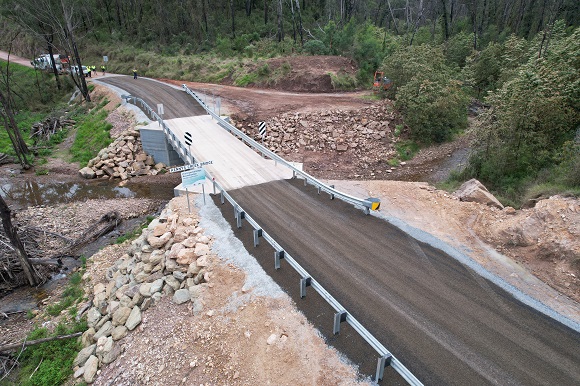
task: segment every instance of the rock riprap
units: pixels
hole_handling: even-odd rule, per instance
[[[169,296],[175,304],[188,304],[195,314],[203,310],[202,295],[208,283],[212,262],[218,258],[211,252],[212,239],[204,234],[197,221],[192,215],[181,215],[173,210],[170,203],[157,219],[153,220],[137,239],[132,242],[126,254],[105,272],[106,283],[96,283],[92,289],[93,297],[92,306],[87,312],[88,329],[80,338],[83,348],[75,359],[75,378],[83,377],[85,382],[92,383],[98,374],[98,368],[115,360],[124,351],[120,341],[139,326],[142,321],[142,313],[159,301],[162,296]],[[84,279],[89,280],[88,274]]]
[[[163,163],[155,163],[153,157],[145,153],[141,144],[139,131],[133,130],[129,130],[115,139],[107,148],[101,150],[96,157],[90,160],[87,165],[79,171],[80,176],[87,179],[100,178],[119,178],[122,180],[126,180],[132,177],[146,175],[155,175],[167,168]]]

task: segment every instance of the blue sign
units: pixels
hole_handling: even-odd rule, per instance
[[[205,183],[206,176],[204,168],[198,168],[192,170],[181,172],[182,186],[185,188],[196,185]]]

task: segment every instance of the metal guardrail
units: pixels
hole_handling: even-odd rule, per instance
[[[183,89],[197,101],[206,111],[210,115],[217,121],[220,126],[240,138],[245,143],[249,145],[263,155],[268,157],[276,162],[285,166],[292,170],[295,177],[298,175],[304,179],[304,183],[313,185],[318,188],[318,192],[323,191],[329,194],[331,198],[335,197],[352,204],[363,208],[366,214],[369,214],[370,210],[378,210],[380,206],[380,200],[377,198],[371,198],[363,199],[352,196],[335,189],[334,187],[323,183],[307,173],[297,168],[278,155],[256,141],[223,119],[206,105],[205,102],[184,84],[182,84]]]
[[[136,105],[140,104],[142,108],[144,108],[151,118],[158,122],[164,133],[169,142],[174,149],[184,161],[191,164],[195,163],[195,158],[190,152],[188,148],[183,145],[183,144],[168,126],[164,122],[161,116],[160,116],[141,98],[129,95],[122,95],[121,97],[129,103]]]
[[[236,202],[214,178],[213,180],[214,188],[214,195],[216,192],[216,186],[219,190],[221,203],[224,204],[224,198],[228,200],[234,208],[234,213],[238,228],[241,228],[243,218],[254,227],[254,247],[258,247],[260,237],[266,240],[275,250],[274,261],[275,269],[280,269],[280,263],[281,259],[287,261],[294,270],[301,276],[300,283],[300,294],[301,298],[306,297],[306,287],[311,287],[317,291],[331,306],[335,311],[333,333],[338,334],[340,330],[340,323],[346,322],[355,329],[360,336],[379,354],[375,376],[375,381],[382,380],[384,375],[385,368],[389,365],[403,377],[410,385],[417,386],[424,385],[383,345],[351,314],[319,283],[298,263],[249,215]]]
[[[296,270],[301,277],[300,282],[300,294],[302,298],[306,296],[306,288],[310,286],[318,292],[335,310],[333,333],[338,334],[340,330],[340,324],[345,321],[354,328],[359,334],[379,355],[375,376],[375,380],[382,380],[386,366],[390,366],[402,376],[410,385],[417,386],[423,385],[412,373],[353,316],[301,266],[266,232],[235,201],[216,180],[212,179],[215,193],[216,186],[220,191],[222,205],[225,197],[233,205],[238,228],[242,227],[242,219],[246,219],[254,228],[254,247],[258,246],[260,237],[264,238],[275,250],[275,268],[280,270],[280,262],[283,258]],[[368,215],[370,209],[377,210],[381,202],[376,199],[360,199],[341,192],[323,183],[306,173],[298,169],[233,126],[211,111],[197,95],[183,85],[184,89],[197,100],[204,109],[217,120],[222,127],[238,136],[245,142],[277,162],[279,162],[293,170],[293,174],[302,176],[305,182],[317,186],[319,192],[324,191],[330,194],[331,198],[337,197],[346,202],[363,207]],[[136,105],[138,103],[159,123],[172,146],[183,159],[195,164],[195,158],[165,123],[161,117],[141,98],[123,94],[122,98]]]

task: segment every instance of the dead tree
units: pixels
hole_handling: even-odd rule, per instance
[[[40,282],[40,281],[33,268],[28,258],[28,255],[20,238],[16,229],[13,225],[11,219],[11,210],[0,195],[0,217],[2,220],[4,230],[14,248],[21,266],[26,276],[28,281],[31,286],[37,286]]]

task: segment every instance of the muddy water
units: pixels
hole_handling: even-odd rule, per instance
[[[163,201],[168,201],[174,197],[173,187],[177,185],[173,180],[160,176],[156,180],[139,182],[127,181],[121,184],[117,181],[36,181],[28,179],[18,180],[7,178],[0,178],[0,193],[12,210],[20,210],[35,206],[50,206],[94,199],[137,198],[157,199]],[[39,288],[23,287],[9,293],[0,293],[0,311],[8,313],[13,312],[23,312],[37,307],[55,287],[64,286],[68,282],[67,275],[81,264],[80,259],[63,258],[64,267],[61,273],[56,274],[45,284]],[[84,256],[89,257],[104,246],[112,243],[121,235],[133,229],[143,222],[146,216],[125,221],[115,230],[84,247],[79,253]]]
[[[53,205],[93,199],[136,198],[144,198],[170,200],[173,196],[173,190],[171,185],[128,181],[122,186],[117,182],[105,181],[61,182],[57,181],[47,182],[40,182],[29,180],[12,181],[8,179],[0,179],[0,192],[12,209],[22,209],[33,206],[48,205]]]

